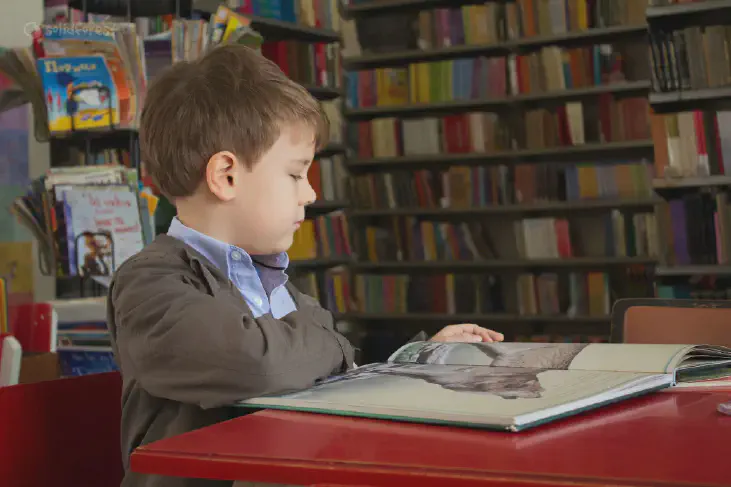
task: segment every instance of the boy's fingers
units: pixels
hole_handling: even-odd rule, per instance
[[[463,323],[461,324],[454,324],[446,326],[440,333],[442,337],[451,339],[449,341],[484,342],[489,342],[502,341],[504,338],[503,334],[471,323]]]
[[[477,325],[473,324],[466,324],[465,332],[471,333],[475,335],[480,337],[482,342],[491,342],[503,340],[501,334]]]
[[[503,334],[492,330],[488,330],[488,332],[492,337],[493,341],[502,341],[504,340],[504,336]]]

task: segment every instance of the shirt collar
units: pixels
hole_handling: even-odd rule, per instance
[[[167,233],[168,235],[182,241],[195,249],[225,273],[229,273],[228,257],[234,249],[240,254],[243,262],[248,266],[256,269],[255,263],[267,267],[280,268],[283,273],[290,263],[287,252],[265,255],[257,255],[253,258],[244,250],[236,246],[221,241],[197,231],[183,224],[178,218],[174,216]]]

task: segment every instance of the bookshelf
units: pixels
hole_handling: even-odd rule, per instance
[[[660,261],[655,271],[657,296],[667,298],[728,299],[731,286],[731,239],[728,200],[728,193],[731,183],[728,170],[731,157],[729,150],[727,121],[731,99],[731,62],[722,47],[727,42],[731,20],[731,2],[727,0],[712,0],[690,3],[652,0],[647,10],[653,80],[649,100],[653,113],[653,137],[655,145],[657,178],[653,182],[653,186],[662,203],[657,206],[658,231],[663,242]],[[674,53],[669,59],[665,53]]]
[[[280,8],[270,2],[251,2],[236,11],[251,21],[250,26],[264,37],[263,54],[271,59],[322,103],[332,123],[330,143],[316,155],[317,186],[318,200],[307,208],[306,218],[316,226],[315,237],[331,232],[332,222],[344,220],[343,210],[349,206],[341,159],[346,150],[342,135],[340,108],[341,87],[339,49],[340,35],[338,31],[339,17],[335,4],[315,6],[310,0],[298,0]],[[148,42],[158,43],[167,41],[169,52],[171,20],[206,21],[221,5],[221,1],[193,0],[167,0],[151,1],[129,0],[71,0],[69,7],[79,9],[72,17],[77,20],[94,22],[105,21],[135,22],[141,30],[140,20],[154,23],[155,19],[140,19],[140,17],[168,17],[161,22],[169,27],[167,34],[156,25],[153,34],[141,35],[147,56],[160,54],[154,49],[149,49]],[[48,137],[51,147],[52,167],[96,164],[95,155],[118,149],[129,153],[130,164],[138,170],[138,179],[142,179],[136,128],[120,129],[111,126],[109,130],[88,131],[80,130],[61,134],[55,133]],[[315,274],[313,289],[303,285],[304,290],[321,298],[326,305],[323,277],[331,267],[341,266],[349,261],[339,245],[337,254],[329,251],[336,246],[314,241],[308,244],[315,250],[313,257],[291,261],[290,273],[295,280]],[[104,294],[103,286],[91,279],[80,279],[74,276],[61,276],[56,279],[58,297]],[[1,92],[0,109],[7,109],[30,101],[23,92],[12,89]],[[156,232],[166,231],[167,226],[157,213]],[[174,208],[161,204],[169,219],[174,215]],[[227,1],[227,5],[235,10],[235,1]],[[106,20],[99,16],[112,16]],[[170,51],[166,64],[170,64]]]
[[[560,5],[561,15],[546,10],[529,19],[525,13],[531,1],[501,2],[402,0],[353,0],[344,6],[345,16],[357,22],[381,23],[387,32],[389,16],[411,16],[416,37],[406,46],[368,47],[367,28],[360,26],[361,54],[343,59],[346,81],[344,97],[353,198],[350,210],[356,259],[350,267],[352,277],[350,310],[339,310],[339,318],[356,326],[370,347],[379,347],[368,336],[406,335],[416,326],[435,330],[446,323],[466,321],[496,327],[510,339],[608,339],[610,303],[619,296],[649,296],[652,292],[649,276],[657,260],[651,228],[655,207],[662,201],[652,191],[654,147],[647,115],[647,99],[652,83],[647,64],[647,28],[644,2],[595,2],[597,10],[582,18],[575,9],[581,2]],[[565,229],[553,244],[553,255],[525,252],[526,240],[551,241],[556,235],[525,230],[532,225]],[[605,55],[623,67],[587,76],[587,58],[600,70]],[[646,232],[631,252],[618,227]],[[614,222],[613,245],[600,244],[601,220]],[[588,297],[565,287],[598,285],[603,290]],[[573,191],[567,176],[580,173],[578,178],[595,188]],[[459,302],[466,294],[496,297],[491,303]],[[566,138],[552,138],[566,127],[579,130]],[[480,238],[463,230],[482,226]],[[375,294],[389,302],[380,310]],[[625,278],[631,283],[627,289],[615,283]],[[434,281],[419,289],[414,281]],[[474,285],[481,276],[493,282]],[[569,112],[582,114],[572,121]]]

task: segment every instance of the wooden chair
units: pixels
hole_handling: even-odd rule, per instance
[[[701,344],[731,346],[731,301],[638,298],[618,300],[613,307],[611,319],[611,342],[617,343]]]

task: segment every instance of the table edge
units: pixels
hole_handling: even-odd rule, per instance
[[[578,487],[729,487],[725,484],[650,480],[630,478],[595,477],[542,474],[538,475],[507,471],[494,471],[436,468],[425,466],[416,468],[412,467],[338,461],[323,461],[317,462],[295,459],[268,459],[261,457],[237,457],[218,455],[202,458],[198,455],[148,449],[142,446],[131,455],[130,467],[135,473],[195,478],[210,468],[211,463],[231,466],[220,470],[233,472],[245,464],[252,477],[243,479],[225,475],[204,478],[214,480],[236,480],[275,483],[288,483],[300,481],[307,475],[319,475],[317,479],[307,480],[307,484],[343,482],[343,476],[353,476],[359,480],[343,485],[379,485],[396,483],[417,478],[422,482],[428,480],[442,482],[456,479],[476,485],[489,481],[494,485],[517,487],[538,487],[555,486]],[[273,468],[282,478],[273,478],[268,474]],[[369,483],[380,478],[388,481]]]

